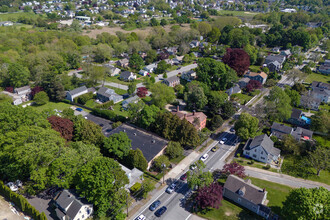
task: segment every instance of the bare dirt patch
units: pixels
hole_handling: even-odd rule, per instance
[[[23,220],[24,218],[24,217],[14,213],[11,209],[11,205],[1,196],[0,197],[0,219],[3,220],[7,219],[8,220]]]
[[[96,38],[97,35],[102,33],[105,32],[109,33],[110,34],[115,35],[117,31],[119,31],[125,33],[129,33],[134,32],[138,35],[143,37],[147,37],[150,33],[152,29],[152,27],[147,27],[143,29],[136,29],[129,31],[125,30],[120,27],[103,27],[102,29],[88,30],[84,31],[82,35],[86,35],[92,38]],[[164,28],[166,32],[170,32],[173,25],[166,25]],[[189,24],[184,24],[180,27],[185,30],[186,30],[190,29]]]

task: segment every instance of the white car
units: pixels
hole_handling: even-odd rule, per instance
[[[166,189],[166,192],[170,194],[173,193],[176,187],[176,185],[177,184],[173,183]]]
[[[204,162],[208,159],[209,155],[207,154],[205,154],[199,159]]]
[[[146,220],[146,217],[142,214],[140,215],[136,218],[134,219],[137,220]]]
[[[220,144],[224,144],[227,140],[227,138],[221,138],[223,139],[219,141]]]
[[[8,182],[6,185],[12,190],[10,191],[14,191],[14,192],[18,190],[18,187],[12,182]]]

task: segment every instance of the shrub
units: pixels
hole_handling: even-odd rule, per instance
[[[112,128],[114,129],[120,126],[122,123],[121,121],[118,121],[112,124]]]
[[[237,157],[240,157],[241,156],[240,153],[237,153]]]
[[[142,186],[141,183],[137,182],[130,188],[131,195],[132,194],[134,194],[140,190]]]
[[[249,165],[253,165],[254,164],[254,160],[253,162],[252,160],[248,162]]]
[[[108,109],[115,104],[114,103],[112,100],[109,101],[102,104],[97,105],[96,108],[101,109]]]
[[[94,95],[92,92],[90,92],[85,94],[84,94],[76,98],[75,99],[74,101],[80,104],[85,105],[88,100],[93,99]]]
[[[269,170],[271,166],[268,164],[264,167],[264,169]]]
[[[92,115],[93,113],[96,117],[97,116],[110,120],[117,121],[116,119],[116,115],[115,112],[114,112],[110,110],[103,110],[94,108],[92,112]]]

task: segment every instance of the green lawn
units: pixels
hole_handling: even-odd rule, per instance
[[[171,159],[170,162],[176,164],[177,164],[186,157],[183,155],[182,155],[176,158]]]
[[[244,219],[248,220],[249,219],[262,219],[260,216],[260,218],[254,214],[238,206],[237,205],[226,200],[222,200],[222,206],[218,209],[212,209],[204,213],[196,213],[200,216],[212,220],[225,220]],[[291,188],[287,186],[267,181],[255,178],[249,177],[253,184],[261,188],[266,188],[267,193],[267,200],[269,200],[268,206],[276,213],[279,214],[281,210],[282,204],[289,192]]]
[[[124,110],[122,111],[121,112],[122,102],[118,102],[120,103],[116,103],[113,107],[113,111],[118,115],[125,116],[123,117],[128,117],[128,115],[127,111]]]
[[[261,163],[251,160],[253,159],[240,158],[236,159],[235,157],[234,161],[242,165],[243,166],[248,166],[257,168],[266,170],[274,172],[278,172],[278,170],[274,168],[272,168],[266,169],[266,164]],[[253,161],[253,164],[247,163],[250,162]]]
[[[58,109],[56,110],[61,110],[61,111],[67,108],[69,108],[74,105],[61,102],[56,102],[58,103],[52,102],[48,102],[47,104],[40,106],[32,105],[31,107],[36,109],[38,111],[42,112],[44,110],[53,109],[51,110]]]
[[[321,105],[320,104],[319,109],[323,109],[329,111],[330,111],[330,105],[326,104],[325,105]]]
[[[246,104],[246,103],[252,99],[252,97],[245,94],[240,93],[235,93],[237,94],[233,94],[231,97],[231,99],[237,101],[242,105]]]
[[[120,80],[118,76],[113,76],[115,77],[106,77],[106,81],[111,82],[118,83],[124,85],[128,85],[131,83],[129,82],[128,82]],[[143,81],[144,80],[136,80],[133,82],[139,83]]]
[[[105,87],[112,89],[119,95],[123,95],[127,93],[127,91],[122,89],[110,86],[108,86],[106,85]]]
[[[259,13],[248,12],[240,11],[233,11],[225,10],[221,10],[217,12],[219,13],[217,14],[222,15],[229,15],[236,16],[249,17],[253,17]]]
[[[99,104],[97,103],[96,103],[94,99],[90,99],[92,100],[88,100],[85,105],[86,107],[93,108],[97,106]]]
[[[32,18],[45,17],[45,15],[38,15],[32,12],[19,12],[15,13],[4,13],[0,14],[0,20],[3,21],[14,21],[16,22],[19,17],[25,17]]]
[[[306,77],[305,82],[310,83],[312,83],[314,81],[318,81],[326,83],[330,83],[330,76],[320,74],[316,73],[311,73],[313,74],[310,74]]]
[[[251,65],[249,68],[252,72],[256,72],[261,71],[260,66]]]

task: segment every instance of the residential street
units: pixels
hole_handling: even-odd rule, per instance
[[[273,182],[289,186],[296,188],[302,187],[309,188],[313,188],[322,186],[330,190],[330,186],[327,185],[322,183],[311,181],[293,177],[288,175],[276,173],[256,168],[245,166],[246,172],[247,175],[253,177]]]

